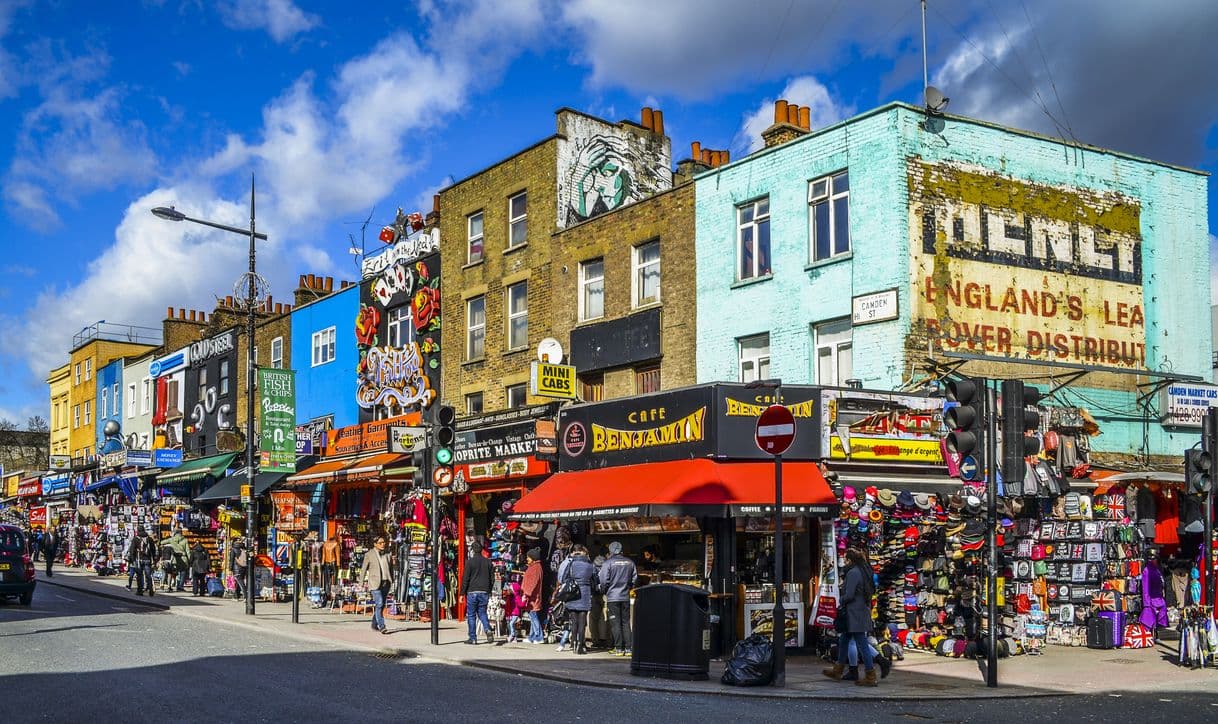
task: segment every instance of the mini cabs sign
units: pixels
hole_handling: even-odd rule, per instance
[[[533,361],[531,367],[530,394],[542,397],[562,399],[575,399],[576,367],[569,365],[553,364],[545,362]]]

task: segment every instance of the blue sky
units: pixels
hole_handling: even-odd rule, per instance
[[[918,0],[664,0],[426,0],[410,3],[285,0],[121,0],[117,2],[0,0],[0,416],[21,422],[48,409],[45,373],[65,360],[73,333],[96,320],[158,326],[167,306],[208,309],[229,290],[246,263],[240,237],[155,219],[147,209],[172,203],[192,215],[244,226],[250,173],[259,177],[258,225],[270,236],[258,259],[277,299],[286,302],[300,272],[354,278],[348,238],[372,212],[369,241],[398,208],[427,211],[433,192],[555,132],[553,110],[566,105],[614,120],[638,117],[644,104],[663,109],[676,160],[688,157],[690,141],[744,155],[770,120],[776,97],[811,106],[816,127],[893,100],[918,101],[921,83]],[[1101,0],[930,1],[928,41],[932,81],[953,98],[951,111],[1206,170],[1218,171],[1218,2],[1197,0],[1154,3]],[[1210,244],[1218,227],[1218,192],[1211,182]]]

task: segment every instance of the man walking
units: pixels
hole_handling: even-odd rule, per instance
[[[622,554],[622,543],[613,540],[608,547],[611,556],[605,560],[599,571],[599,582],[607,603],[609,624],[614,646],[613,655],[630,656],[632,644],[630,591],[634,588],[637,580],[637,568],[633,561]]]
[[[372,622],[372,629],[384,634],[389,634],[384,620],[383,613],[386,598],[392,582],[392,566],[390,554],[386,551],[387,541],[383,536],[379,536],[375,539],[373,549],[367,552],[364,557],[361,570],[361,580],[365,581],[372,595],[374,606]]]
[[[144,595],[145,589],[149,597],[154,595],[154,586],[152,572],[153,564],[157,557],[158,552],[156,543],[146,530],[140,529],[135,545],[136,549],[136,563],[137,571],[136,582],[137,588],[136,595]]]
[[[137,566],[139,539],[137,533],[132,531],[123,552],[123,559],[127,562],[128,582],[126,587],[130,592],[133,583],[136,579],[138,574],[138,564]]]
[[[44,540],[44,552],[46,560],[46,575],[49,577],[53,576],[52,568],[56,558],[60,544],[60,540],[58,532],[55,528],[48,526],[47,534]]]
[[[480,542],[471,548],[470,556],[467,560],[462,578],[460,593],[465,597],[468,634],[467,644],[477,644],[477,623],[481,621],[488,643],[494,642],[487,612],[487,608],[493,581],[493,568],[490,560],[484,557],[482,544]]]
[[[166,582],[170,588],[175,588],[176,582],[176,591],[185,592],[185,579],[187,574],[190,555],[190,545],[180,528],[175,528],[172,535],[163,542],[163,546],[170,547],[172,558],[172,574],[167,573]]]

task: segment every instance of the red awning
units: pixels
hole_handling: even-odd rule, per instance
[[[516,503],[511,517],[522,520],[610,518],[631,516],[702,515],[722,517],[744,515],[772,515],[774,510],[774,465],[769,462],[718,462],[707,459],[684,460],[559,473],[550,477]],[[831,516],[839,509],[836,498],[814,462],[785,462],[783,466],[783,509],[789,515]]]
[[[380,477],[386,467],[391,467],[400,462],[409,460],[410,456],[394,453],[382,453],[355,460],[336,473],[335,483],[341,483],[362,481]]]

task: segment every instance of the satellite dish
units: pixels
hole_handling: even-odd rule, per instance
[[[928,112],[934,114],[941,114],[950,102],[950,98],[946,97],[941,91],[933,86],[928,85],[925,89],[925,105]]]
[[[537,349],[537,353],[539,361],[551,364],[560,364],[563,358],[564,352],[561,344],[556,338],[548,337],[540,341]]]

